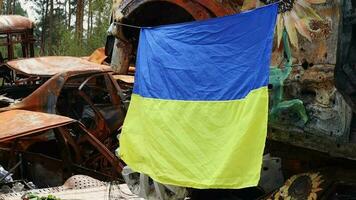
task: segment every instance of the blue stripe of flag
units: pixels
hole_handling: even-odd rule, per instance
[[[160,99],[179,100],[207,101],[232,100],[244,98],[250,91],[267,85],[274,29],[277,15],[277,3],[239,14],[209,20],[141,29],[138,53],[137,57],[134,93],[144,97]]]

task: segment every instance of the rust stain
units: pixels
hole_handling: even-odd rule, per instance
[[[29,75],[44,76],[52,76],[56,74],[71,71],[89,71],[93,70],[98,71],[112,71],[110,67],[105,65],[97,64],[81,58],[65,56],[50,56],[48,57],[40,57],[24,59],[9,61],[7,64],[9,67],[21,73]]]
[[[310,29],[311,35],[311,37],[313,40],[318,39],[325,39],[330,35],[331,29],[331,21],[327,20],[311,20],[310,25],[311,31]]]
[[[124,82],[130,84],[134,84],[134,78],[135,80],[134,76],[128,75],[113,75],[113,77],[115,80]]]
[[[0,113],[0,124],[4,125],[0,127],[0,142],[13,139],[19,137],[33,133],[47,130],[53,128],[61,126],[67,124],[75,122],[75,120],[62,116],[51,114],[37,112],[22,110],[13,110]]]

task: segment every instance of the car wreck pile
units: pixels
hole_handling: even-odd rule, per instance
[[[0,88],[0,92],[2,96],[0,112],[0,124],[2,124],[0,132],[1,157],[2,165],[11,168],[18,162],[17,168],[12,170],[17,180],[32,180],[37,187],[57,186],[74,174],[86,174],[104,181],[116,180],[124,166],[113,153],[118,144],[116,137],[120,130],[124,117],[125,107],[118,93],[122,93],[109,67],[93,63],[82,58],[64,57],[44,57],[42,58],[32,58],[8,62],[1,67],[3,83]]]
[[[25,199],[35,195],[24,195],[24,191],[47,187],[53,187],[61,185],[75,174],[83,174],[102,181],[119,181],[124,164],[115,156],[114,151],[118,145],[117,136],[120,132],[128,104],[126,92],[133,86],[125,85],[125,91],[121,89],[109,66],[101,64],[107,56],[102,55],[103,48],[99,48],[89,57],[62,57],[58,56],[33,58],[33,23],[26,18],[19,16],[0,16],[0,36],[7,41],[1,44],[8,50],[1,55],[0,74],[0,157],[1,162],[0,179],[0,199],[21,195]],[[14,54],[15,45],[21,45],[23,52],[22,56]],[[83,188],[77,186],[78,191]],[[106,194],[106,187],[102,190]],[[59,190],[53,189],[54,193]],[[86,178],[80,180],[85,182]]]

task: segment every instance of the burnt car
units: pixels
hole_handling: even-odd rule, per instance
[[[43,112],[62,115],[78,120],[85,125],[85,127],[99,139],[106,142],[107,145],[118,143],[108,138],[117,134],[123,122],[125,111],[125,106],[122,102],[121,90],[116,81],[113,77],[111,68],[105,65],[97,64],[81,58],[71,57],[57,57],[41,57],[10,61],[0,67],[0,112],[6,110],[19,109]]]
[[[79,122],[68,117],[45,113],[15,109],[0,113],[0,149],[1,165],[11,170],[14,175],[14,179],[21,180],[29,180],[39,187],[57,186],[62,184],[68,178],[74,174],[85,174],[101,180],[116,180],[123,166],[111,151],[107,148]]]
[[[16,58],[23,58],[34,57],[34,44],[35,40],[33,35],[34,23],[29,19],[25,17],[17,15],[0,15],[0,63],[3,63],[7,61],[12,60]]]

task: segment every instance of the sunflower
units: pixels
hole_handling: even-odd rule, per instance
[[[318,173],[302,173],[304,174],[300,174],[292,176],[291,178],[286,181],[284,186],[282,187],[271,197],[267,200],[276,200],[285,199],[292,200],[297,199],[316,200],[317,198],[317,193],[323,189],[319,186],[323,183],[322,176]]]
[[[297,32],[304,37],[310,41],[317,38],[320,38],[329,34],[330,30],[330,23],[322,18],[315,12],[311,6],[313,4],[321,4],[326,2],[326,0],[262,0],[245,0],[241,10],[248,10],[259,6],[261,2],[264,4],[269,4],[280,1],[279,4],[276,30],[277,36],[277,43],[279,48],[282,37],[283,31],[286,30],[288,34],[290,42],[294,47],[298,48],[298,39]]]

